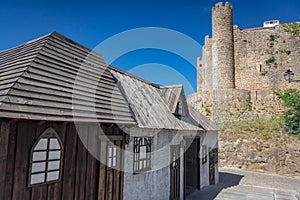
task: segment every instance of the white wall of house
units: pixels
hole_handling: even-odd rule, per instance
[[[156,199],[158,200],[169,199],[170,193],[170,145],[180,145],[181,162],[180,175],[181,176],[180,193],[181,199],[183,199],[184,189],[184,157],[185,143],[183,137],[189,135],[194,135],[197,133],[181,133],[177,131],[144,129],[136,128],[132,129],[130,134],[132,138],[129,143],[125,148],[124,171],[125,169],[124,178],[124,200],[146,199]],[[152,170],[145,173],[135,174],[133,172],[133,136],[140,137],[146,137],[151,136],[153,137],[152,150],[154,152],[151,156]],[[202,132],[201,137],[201,144],[207,144],[207,147],[215,148],[217,144],[218,134],[215,132],[206,134]],[[205,165],[200,164],[200,182],[202,187],[209,185],[209,160]],[[218,181],[218,176],[216,173],[216,181]],[[201,157],[201,150],[200,155]]]
[[[201,137],[200,144],[200,153],[199,151],[200,157],[200,187],[202,188],[209,185],[209,148],[213,149],[218,147],[218,133],[216,132],[206,132],[208,133],[204,133]],[[203,159],[202,152],[203,148],[202,150],[203,145],[206,145],[207,149],[207,162],[203,164],[202,163],[202,157]],[[215,167],[215,182],[218,183],[219,181],[219,175],[218,164],[216,164]]]
[[[149,136],[153,136],[152,151],[154,152],[151,156],[152,166],[152,170],[149,172],[138,174],[133,174],[133,156],[132,152],[133,148],[133,140],[126,146],[125,159],[125,169],[126,173],[124,175],[124,200],[145,199],[156,199],[158,200],[169,199],[170,193],[170,145],[179,145],[184,144],[180,141],[183,141],[182,134],[175,132],[177,131],[163,130],[135,129],[131,130],[131,134],[138,137]],[[184,161],[182,156],[181,158],[181,190],[180,192],[183,197],[183,184],[184,186],[183,177],[183,167]],[[181,153],[184,153],[184,148],[182,145],[181,149]]]

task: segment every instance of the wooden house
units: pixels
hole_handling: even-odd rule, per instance
[[[0,199],[28,200],[33,199],[100,199],[107,200],[130,199],[184,199],[190,191],[218,182],[217,145],[219,128],[205,117],[191,108],[186,102],[182,85],[161,87],[148,82],[106,64],[100,55],[55,32],[11,49],[0,52]]]

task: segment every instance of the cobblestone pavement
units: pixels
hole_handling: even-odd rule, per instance
[[[220,183],[216,185],[203,188],[201,191],[197,191],[188,196],[187,200],[251,200],[300,200],[300,178],[295,178],[276,175],[272,175],[253,172],[247,172],[242,170],[230,168],[221,168],[220,171]]]

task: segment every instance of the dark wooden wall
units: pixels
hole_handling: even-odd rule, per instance
[[[6,200],[10,199],[15,200],[58,199],[69,200],[75,199],[82,200],[98,199],[111,200],[105,196],[103,199],[98,191],[106,191],[106,188],[99,188],[99,184],[102,187],[109,187],[100,183],[99,179],[107,179],[99,174],[107,175],[108,168],[95,159],[87,150],[80,139],[73,123],[21,120],[0,120],[0,199]],[[56,183],[41,185],[32,187],[28,187],[28,180],[30,151],[37,138],[50,126],[58,133],[63,144],[64,155],[63,160],[62,177],[60,181]],[[89,133],[86,138],[81,138],[90,145],[95,145],[95,151],[100,151],[100,144],[104,143],[99,140],[97,135],[98,131],[95,125],[89,124],[82,124],[78,127],[83,131]],[[118,198],[122,199],[123,177],[123,172],[117,172],[118,176],[117,193]],[[121,130],[114,126],[109,128],[105,128],[105,132],[112,134],[122,134]]]

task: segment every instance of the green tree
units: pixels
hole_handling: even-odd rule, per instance
[[[296,135],[300,136],[300,90],[294,89],[286,89],[288,90],[280,91],[282,90],[276,91],[276,95],[282,100],[284,104],[287,109],[285,111],[283,116],[287,127],[287,132],[290,134]]]

